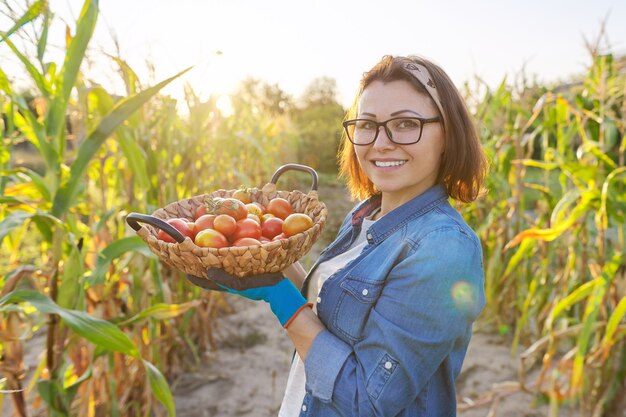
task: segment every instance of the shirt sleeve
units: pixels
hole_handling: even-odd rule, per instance
[[[476,237],[465,233],[457,228],[450,227],[430,233],[418,242],[412,242],[412,250],[389,272],[385,283],[364,327],[362,339],[351,346],[326,329],[315,338],[305,361],[307,389],[323,402],[331,402],[344,415],[360,415],[387,416],[396,415],[412,403],[453,349],[467,344],[473,322],[484,306],[484,279],[481,248]]]

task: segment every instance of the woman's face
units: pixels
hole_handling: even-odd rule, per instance
[[[423,124],[421,138],[418,143],[407,145],[399,145],[390,141],[385,129],[381,126],[375,143],[364,146],[354,146],[357,158],[364,172],[382,194],[384,211],[390,211],[417,196],[435,184],[440,164],[444,143],[444,136],[441,122]],[[438,115],[436,107],[428,95],[417,92],[410,82],[403,80],[389,82],[375,81],[365,88],[359,101],[357,118],[383,122],[389,119],[399,117],[416,117],[430,118]]]

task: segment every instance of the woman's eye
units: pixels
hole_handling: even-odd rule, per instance
[[[401,129],[414,129],[419,127],[419,121],[415,119],[399,119],[396,124],[396,128]]]
[[[375,129],[375,123],[374,123],[370,121],[359,121],[356,126],[357,126],[358,129],[368,130],[373,129]]]

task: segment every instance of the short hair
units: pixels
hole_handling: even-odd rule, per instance
[[[444,138],[444,150],[436,182],[444,185],[449,196],[455,200],[467,203],[476,199],[482,191],[482,186],[488,167],[488,163],[471,116],[461,95],[449,76],[436,64],[422,57],[416,56],[405,57],[386,55],[371,69],[364,73],[358,92],[352,105],[346,114],[345,120],[356,118],[358,102],[364,90],[374,81],[390,82],[401,80],[407,81],[420,93],[430,96],[425,87],[409,72],[404,68],[408,60],[422,65],[427,69],[438,92],[443,112],[440,116],[443,122]],[[345,179],[352,197],[356,199],[364,199],[380,193],[361,168],[354,151],[354,146],[348,139],[344,130],[339,155],[340,176]]]

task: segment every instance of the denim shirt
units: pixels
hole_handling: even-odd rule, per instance
[[[472,324],[484,306],[484,278],[481,246],[478,238],[450,203],[444,187],[437,185],[380,218],[367,232],[368,243],[359,256],[328,278],[321,289],[317,303],[318,317],[326,327],[313,341],[305,360],[306,392],[299,416],[329,417],[334,416],[412,416],[444,417],[456,415],[455,379],[459,374],[471,335]],[[324,250],[311,271],[321,262],[346,250],[359,234],[363,218],[380,206],[380,197],[376,196],[358,205],[345,219],[334,242]],[[302,288],[307,288],[310,272]]]

